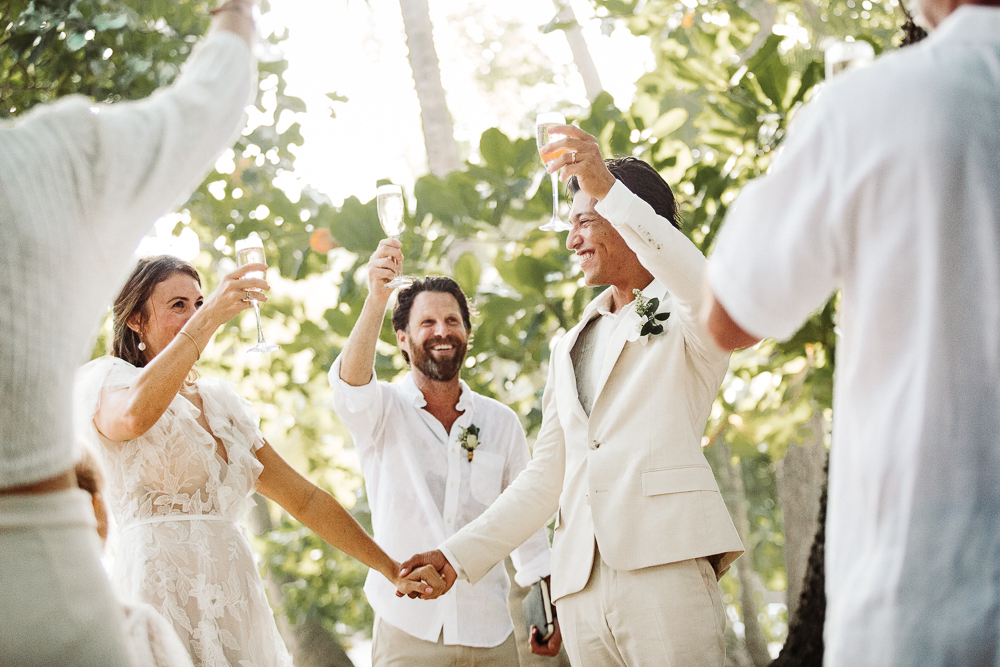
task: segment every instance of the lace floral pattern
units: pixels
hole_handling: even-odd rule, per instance
[[[263,443],[258,417],[227,381],[205,378],[197,381],[207,423],[226,451],[226,460],[219,456],[215,439],[196,420],[200,413],[191,402],[178,394],[160,420],[140,438],[116,444],[97,433],[92,421],[103,393],[128,387],[140,371],[121,360],[107,357],[90,362],[80,372],[77,383],[78,414],[102,459],[108,480],[109,501],[121,532],[112,577],[122,594],[133,600],[148,603],[171,622],[198,667],[262,667],[291,666],[291,660],[277,630],[247,536],[238,522],[251,503],[250,497],[262,468],[254,453]]]

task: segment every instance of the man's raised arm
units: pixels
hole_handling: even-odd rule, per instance
[[[401,264],[403,258],[400,251],[401,245],[398,240],[386,238],[382,240],[368,263],[369,272],[368,276],[369,292],[360,315],[340,356],[340,379],[351,386],[362,386],[368,384],[372,377],[377,341],[381,329],[386,307],[393,290],[385,285],[395,277],[395,267]]]

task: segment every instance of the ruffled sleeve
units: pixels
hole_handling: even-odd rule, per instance
[[[76,433],[94,447],[107,440],[97,430],[93,420],[100,407],[103,392],[129,388],[142,371],[125,361],[111,356],[104,356],[86,364],[77,371],[74,390],[74,421]]]

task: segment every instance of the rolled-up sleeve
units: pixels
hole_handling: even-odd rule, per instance
[[[334,408],[341,420],[353,436],[357,448],[363,447],[365,442],[371,442],[374,434],[380,426],[383,413],[383,406],[380,387],[374,371],[369,382],[365,385],[355,386],[348,384],[340,377],[341,365],[341,358],[337,357],[328,374],[328,379],[333,392],[333,402]]]

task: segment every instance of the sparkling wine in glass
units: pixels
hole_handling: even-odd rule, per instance
[[[403,230],[404,224],[404,205],[401,187],[394,185],[383,185],[378,187],[376,195],[379,220],[385,233],[391,238],[398,240]],[[385,285],[390,288],[405,287],[410,286],[414,280],[410,277],[400,275],[401,269],[397,266],[397,276]]]
[[[251,233],[248,238],[236,241],[235,245],[237,266],[241,267],[251,263],[258,263],[267,264],[262,241],[256,233]],[[259,290],[247,290],[247,295],[251,300],[255,312],[258,336],[258,343],[247,351],[253,353],[264,353],[277,350],[278,346],[266,342],[262,332],[260,311],[258,301],[252,295]],[[247,272],[246,277],[264,279],[264,274],[260,271]]]
[[[549,129],[553,126],[566,124],[565,116],[558,112],[546,112],[536,115],[536,140],[542,161],[547,166],[568,150],[563,148],[548,152],[541,152],[542,147],[564,135],[550,134]],[[550,220],[539,228],[546,231],[569,231],[572,227],[560,218],[558,212],[558,174],[554,172],[550,175],[552,184],[553,204],[553,212]]]

